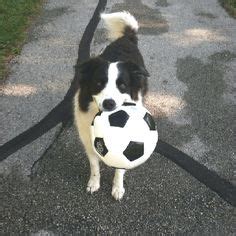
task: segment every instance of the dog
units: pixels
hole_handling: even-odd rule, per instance
[[[117,12],[108,14],[102,13],[100,18],[105,22],[105,27],[108,33],[108,38],[111,42],[104,50],[101,54],[96,57],[92,58],[78,66],[79,68],[79,88],[74,97],[73,105],[74,107],[74,121],[89,160],[90,166],[90,178],[87,185],[87,191],[92,193],[98,190],[100,186],[100,175],[99,164],[100,160],[93,149],[90,134],[90,126],[96,114],[100,111],[111,111],[125,102],[131,102],[142,103],[148,87],[147,82],[149,75],[145,67],[143,58],[138,48],[138,38],[137,40],[138,23],[134,17],[129,12]],[[112,192],[112,196],[117,200],[121,200],[125,192],[123,181],[125,170],[121,169],[116,169],[113,181]]]

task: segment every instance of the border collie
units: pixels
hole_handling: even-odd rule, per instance
[[[147,78],[149,75],[145,67],[143,59],[137,45],[138,42],[136,34],[138,30],[138,24],[135,18],[129,12],[118,12],[109,14],[101,14],[102,19],[108,32],[108,37],[111,42],[100,55],[85,62],[79,66],[79,88],[74,98],[74,116],[75,124],[80,136],[82,142],[85,148],[90,164],[90,178],[87,185],[87,191],[92,193],[98,190],[100,186],[100,179],[99,158],[93,150],[90,135],[90,126],[97,112],[105,110],[111,111],[125,102],[133,101],[137,103],[142,103],[142,100],[147,91]],[[121,169],[116,169],[113,181],[112,195],[116,200],[120,200],[123,196],[125,191],[123,184],[123,179],[125,170]]]

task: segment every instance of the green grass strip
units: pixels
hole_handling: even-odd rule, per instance
[[[0,83],[6,77],[7,73],[7,62],[14,56],[20,53],[21,48],[26,37],[26,30],[29,26],[32,19],[37,15],[41,8],[40,7],[42,4],[42,0],[0,0]]]
[[[236,18],[236,0],[219,0],[220,3],[225,9],[229,14],[230,15],[235,18]]]

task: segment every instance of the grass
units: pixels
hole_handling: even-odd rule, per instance
[[[221,4],[232,17],[236,18],[236,0],[219,0],[219,1]]]
[[[8,72],[7,68],[7,64],[12,57],[19,54],[24,41],[26,37],[26,31],[30,24],[33,18],[37,15],[41,8],[42,0],[0,0],[0,84],[4,79],[6,77]]]
[[[30,24],[32,20],[38,13],[40,11],[43,0],[0,0],[0,84],[7,75],[8,71],[7,68],[7,64],[12,57],[19,54],[24,41],[26,37],[26,31]],[[236,18],[236,0],[219,0],[222,6],[228,11],[230,15]]]

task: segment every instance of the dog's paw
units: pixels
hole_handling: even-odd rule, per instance
[[[95,176],[91,177],[87,185],[87,192],[92,193],[98,191],[98,190],[100,187],[100,178]]]
[[[126,190],[122,187],[115,185],[113,185],[112,190],[112,196],[117,200],[121,200],[123,198],[125,191]]]

